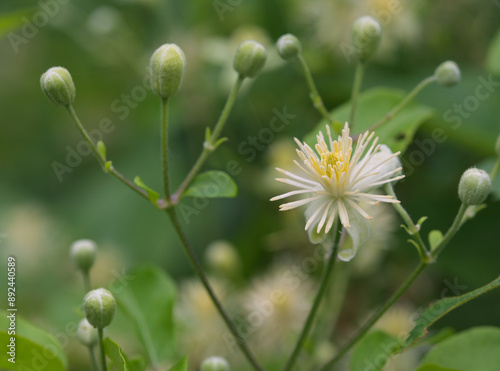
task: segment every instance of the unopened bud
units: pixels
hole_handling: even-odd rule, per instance
[[[204,360],[201,365],[201,371],[230,371],[230,368],[228,363],[224,358],[215,356],[213,356]]]
[[[265,47],[261,44],[253,40],[249,40],[241,43],[238,47],[235,54],[233,62],[233,67],[240,76],[252,78],[256,76],[262,69],[265,63],[267,55]]]
[[[52,67],[43,74],[40,79],[41,89],[51,102],[52,102],[57,106],[61,105],[68,106],[74,101],[76,92],[74,84],[71,75],[68,70],[62,67]]]
[[[70,248],[70,256],[75,266],[84,272],[88,272],[94,263],[97,252],[97,246],[95,242],[91,240],[85,239],[81,239],[83,240],[78,240],[73,243]]]
[[[277,44],[277,49],[279,54],[283,59],[287,61],[292,59],[298,56],[301,52],[301,44],[299,40],[294,35],[290,34],[285,34],[278,39]]]
[[[186,59],[184,54],[180,47],[175,44],[164,44],[157,49],[153,54],[150,60],[150,64],[151,84],[153,93],[163,98],[168,98],[176,94],[179,90],[182,84],[184,74],[186,65]]]
[[[461,73],[460,69],[457,64],[453,61],[445,61],[436,68],[435,73],[438,83],[443,86],[448,87],[455,85],[459,83],[461,79]]]
[[[372,16],[363,16],[355,21],[352,28],[352,37],[353,45],[355,49],[355,53],[361,62],[366,62],[373,56],[378,48],[381,38],[381,34],[382,30],[380,25]]]
[[[98,288],[100,289],[93,290],[87,293],[84,299],[83,307],[85,315],[89,323],[95,328],[102,329],[108,326],[112,322],[116,308],[116,302],[111,292],[103,288]]]
[[[98,334],[96,329],[92,327],[86,318],[83,318],[79,323],[77,331],[77,338],[83,345],[91,347],[97,344],[98,338]]]
[[[464,172],[460,180],[458,191],[460,200],[466,205],[479,205],[486,199],[491,189],[491,179],[487,172],[483,170],[475,168],[470,168]]]

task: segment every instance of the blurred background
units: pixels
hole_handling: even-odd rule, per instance
[[[385,0],[241,0],[185,1],[129,0],[46,1],[3,0],[0,4],[0,113],[0,246],[4,262],[10,253],[18,258],[18,306],[25,318],[55,333],[63,331],[66,322],[78,320],[78,307],[83,295],[81,278],[71,264],[67,251],[72,241],[83,238],[95,239],[100,249],[97,264],[92,271],[94,286],[106,286],[130,269],[142,264],[158,264],[179,283],[180,306],[195,302],[200,293],[191,281],[192,272],[166,216],[101,171],[93,156],[79,153],[81,139],[65,110],[50,103],[39,88],[40,75],[51,66],[65,66],[71,73],[77,89],[74,106],[88,130],[97,129],[102,121],[112,122],[112,130],[102,136],[114,165],[131,180],[137,174],[152,188],[161,189],[159,121],[159,100],[145,88],[146,69],[152,52],[163,43],[176,43],[184,50],[188,63],[183,87],[171,103],[171,143],[172,183],[178,186],[200,152],[206,126],[214,126],[236,74],[231,68],[233,53],[240,42],[251,37],[268,47],[268,60],[264,71],[254,80],[246,82],[223,132],[229,139],[209,160],[204,168],[225,170],[231,160],[238,164],[234,178],[239,187],[238,198],[214,200],[184,219],[185,231],[209,270],[221,275],[206,253],[209,244],[224,239],[237,254],[237,275],[216,278],[243,297],[238,305],[270,285],[284,267],[299,263],[313,252],[303,229],[302,210],[279,214],[278,205],[267,200],[283,190],[274,183],[274,166],[293,159],[293,137],[303,138],[321,119],[310,103],[307,87],[297,64],[281,62],[273,46],[278,37],[290,31],[302,41],[303,51],[328,110],[349,100],[355,64],[345,57],[342,45],[350,42],[350,26],[357,17],[367,14],[379,19],[383,27],[383,42],[366,72],[363,90],[382,85],[409,90],[447,59],[455,60],[462,69],[463,82],[449,90],[432,84],[416,100],[435,109],[436,113],[416,134],[421,142],[436,128],[442,128],[449,138],[435,147],[396,187],[397,195],[415,220],[428,215],[424,235],[432,229],[446,230],[459,207],[456,190],[462,171],[494,155],[494,143],[500,131],[500,65],[493,44],[500,22],[500,3],[494,0],[391,1]],[[491,196],[488,207],[464,227],[438,260],[414,285],[403,299],[406,320],[430,300],[469,291],[498,277],[500,253],[498,231],[500,204]],[[376,247],[363,249],[347,269],[351,278],[343,289],[348,293],[335,335],[325,334],[324,346],[308,353],[317,360],[331,356],[336,342],[345,338],[376,304],[393,292],[419,259],[390,209],[384,211],[389,229]],[[477,325],[500,325],[500,293],[494,292],[459,309],[438,323],[438,327],[450,326],[458,330]],[[300,323],[308,309],[310,285],[315,285],[314,273],[300,289],[294,291],[288,323]],[[483,78],[489,81],[490,95],[450,122],[444,114],[474,95]],[[201,338],[190,351],[189,340],[179,343],[178,355],[189,352],[194,370],[201,357],[210,355],[213,338]],[[283,131],[251,145],[261,129],[268,127],[277,110],[294,116]],[[141,352],[120,317],[110,330],[127,353]],[[87,370],[86,355],[73,338],[67,348],[71,370]],[[294,329],[283,325],[278,335],[289,336]],[[410,146],[403,158],[423,148]],[[202,324],[193,330],[192,336],[203,332]],[[270,354],[262,356],[271,364],[276,361]],[[192,207],[192,198],[184,202]]]

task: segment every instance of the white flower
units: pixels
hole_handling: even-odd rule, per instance
[[[280,205],[280,211],[293,209],[308,204],[305,228],[309,233],[312,242],[319,243],[324,239],[332,227],[337,216],[353,239],[353,246],[350,250],[339,252],[339,258],[347,261],[353,258],[357,250],[369,237],[370,232],[367,220],[373,218],[359,206],[359,203],[375,205],[381,202],[400,203],[391,196],[369,193],[384,184],[401,179],[404,175],[398,175],[402,169],[398,158],[399,152],[393,154],[387,146],[378,144],[378,138],[374,139],[374,133],[366,132],[360,135],[353,151],[353,140],[349,135],[349,128],[347,122],[338,139],[333,142],[329,126],[325,126],[328,136],[327,143],[322,132],[317,135],[316,153],[310,146],[295,139],[300,148],[296,150],[303,163],[293,162],[301,171],[300,175],[278,168],[276,169],[289,178],[276,178],[277,181],[294,186],[296,190],[274,197],[271,202],[299,194],[309,194],[306,198]]]

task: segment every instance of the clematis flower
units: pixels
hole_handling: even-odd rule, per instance
[[[350,250],[339,251],[339,258],[346,261],[351,260],[360,246],[369,239],[370,232],[367,219],[373,219],[359,204],[375,205],[381,202],[400,203],[390,195],[375,194],[370,192],[384,184],[402,179],[404,175],[399,175],[402,169],[398,156],[401,152],[393,153],[387,146],[378,144],[378,137],[374,139],[375,134],[367,132],[360,135],[353,150],[353,140],[349,135],[349,127],[346,122],[341,134],[335,142],[331,137],[330,127],[326,125],[327,139],[321,131],[317,136],[317,143],[314,151],[310,146],[295,139],[298,146],[297,153],[301,161],[293,161],[300,172],[294,173],[278,168],[276,169],[288,178],[276,178],[277,181],[293,186],[297,189],[272,198],[271,202],[297,195],[306,195],[305,198],[280,205],[280,211],[290,210],[308,204],[305,212],[306,220],[305,228],[308,232],[312,243],[320,243],[326,238],[337,217],[354,241]]]

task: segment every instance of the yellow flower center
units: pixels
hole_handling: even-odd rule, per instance
[[[321,165],[323,165],[326,171],[325,175],[326,175],[331,179],[335,178],[338,181],[342,173],[347,172],[349,168],[350,156],[350,151],[347,156],[339,150],[334,152],[321,153]]]

